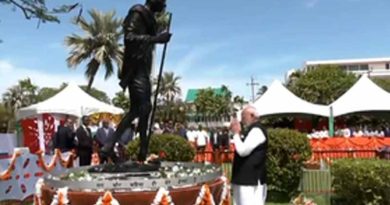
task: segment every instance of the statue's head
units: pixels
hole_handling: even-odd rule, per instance
[[[146,0],[146,5],[148,5],[148,6],[152,12],[161,12],[165,9],[166,5],[166,0]]]

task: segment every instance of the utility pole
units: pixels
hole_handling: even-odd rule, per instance
[[[255,86],[257,86],[260,84],[256,82],[255,81],[253,75],[251,78],[251,82],[246,84],[247,86],[251,86],[252,96],[252,104],[255,100]]]

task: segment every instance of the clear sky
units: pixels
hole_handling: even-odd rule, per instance
[[[252,75],[260,85],[268,85],[275,79],[284,80],[285,73],[290,69],[302,67],[304,61],[311,60],[354,58],[390,57],[390,0],[247,0],[243,1],[233,0],[168,0],[168,10],[173,13],[172,31],[174,34],[168,48],[165,70],[174,72],[182,78],[180,83],[184,96],[188,88],[216,87],[225,84],[237,95],[250,99],[250,88],[246,85]],[[42,24],[38,30],[36,20],[25,20],[21,12],[0,4],[0,38],[4,41],[0,45],[0,94],[20,79],[30,76],[33,82],[41,86],[58,86],[63,82],[73,81],[82,84],[87,84],[83,74],[85,68],[83,64],[75,70],[68,69],[65,60],[68,55],[68,50],[64,45],[64,38],[72,33],[81,33],[70,21],[77,12],[61,16],[61,24]],[[124,17],[132,4],[145,2],[142,0],[80,0],[84,8],[83,16],[88,17],[86,10],[93,8],[105,11],[116,10],[118,17]],[[94,86],[105,91],[112,97],[119,89],[116,74],[104,82],[102,71],[95,81]],[[55,5],[77,2],[77,0],[52,0],[48,3]],[[159,57],[155,63],[159,66]]]

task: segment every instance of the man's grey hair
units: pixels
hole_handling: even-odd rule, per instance
[[[260,116],[260,114],[257,108],[253,105],[248,105],[243,109],[246,110],[250,113],[252,114],[257,118],[261,117]]]

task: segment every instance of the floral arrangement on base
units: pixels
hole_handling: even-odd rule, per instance
[[[70,204],[67,194],[68,192],[68,187],[63,187],[65,188],[59,188],[57,191],[56,195],[54,197],[52,203],[51,201],[51,205],[65,205]]]
[[[42,203],[42,199],[41,201],[42,195],[42,187],[44,183],[44,182],[43,178],[39,178],[35,186],[36,190],[36,192],[34,196],[34,205],[41,205]]]
[[[174,205],[174,204],[170,195],[169,196],[169,191],[168,191],[164,188],[160,188],[156,195],[155,199],[153,201],[152,205]]]
[[[119,205],[119,202],[113,197],[111,192],[107,191],[108,192],[105,192],[104,196],[99,198],[95,205]]]
[[[218,205],[230,205],[230,184],[229,186],[228,179],[224,176],[220,178],[224,181],[224,183],[223,188],[221,196],[220,204]]]
[[[215,205],[213,197],[213,195],[211,194],[209,186],[206,184],[204,184],[201,189],[199,194],[196,200],[196,201],[195,205]]]
[[[318,205],[312,200],[314,199],[307,198],[303,196],[305,195],[301,194],[299,196],[292,200],[292,204],[295,205]]]

